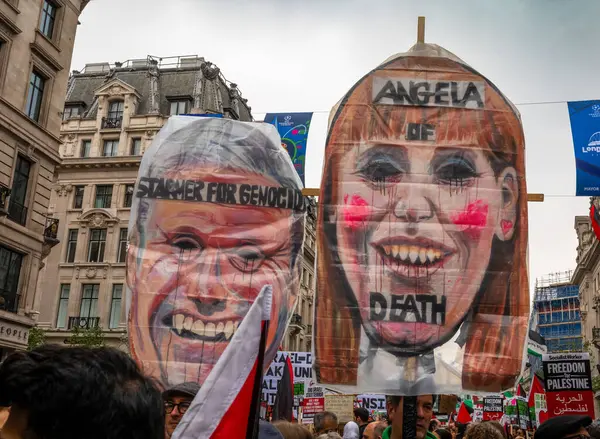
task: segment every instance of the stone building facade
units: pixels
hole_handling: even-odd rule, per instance
[[[106,63],[88,64],[83,72],[73,72],[69,82],[61,130],[60,164],[50,199],[50,215],[59,220],[58,237],[61,242],[49,257],[38,289],[42,302],[39,326],[46,330],[47,341],[61,343],[68,338],[70,329],[77,326],[87,328],[98,326],[103,329],[108,344],[120,346],[126,332],[125,279],[125,255],[127,244],[127,231],[134,186],[143,153],[170,115],[192,113],[219,113],[229,118],[246,121],[252,120],[251,110],[235,84],[227,82],[218,67],[197,56],[169,58],[147,58],[110,65]]]
[[[305,224],[305,237],[302,251],[304,258],[301,272],[300,289],[298,300],[292,313],[282,346],[283,351],[300,352],[310,352],[312,347],[312,331],[314,306],[314,300],[316,288],[315,262],[316,260],[316,222],[317,206],[314,199],[308,198],[309,202],[307,212]]]
[[[41,291],[36,288],[40,272],[50,251],[58,242],[56,219],[47,218],[55,168],[60,162],[59,154],[61,121],[78,19],[88,0],[1,0],[0,5],[0,360],[13,350],[27,348],[28,331],[37,321],[41,305]]]
[[[579,285],[580,307],[584,344],[591,355],[592,365],[592,375],[594,381],[599,380],[598,365],[600,361],[600,242],[596,237],[592,229],[590,217],[586,216],[576,216],[574,225],[578,240],[576,263],[576,268],[573,273],[572,280],[573,284]],[[595,395],[595,407],[596,413],[600,413],[600,391],[596,390]]]

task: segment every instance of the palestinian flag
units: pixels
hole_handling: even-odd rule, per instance
[[[543,385],[541,381],[538,376],[534,374],[529,394],[528,401],[528,405],[531,409],[531,407],[535,407],[535,394],[545,394],[545,390]]]
[[[463,401],[460,406],[456,419],[456,422],[463,424],[467,424],[473,421],[471,413],[473,413],[473,409],[468,407]]]
[[[268,284],[262,290],[243,320],[228,346],[209,375],[173,434],[172,439],[250,439],[256,437],[258,430],[258,415],[260,395],[262,386],[263,361],[272,301],[272,287]]]

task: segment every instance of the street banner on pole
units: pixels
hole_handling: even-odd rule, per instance
[[[527,260],[527,208],[524,139],[520,116],[515,107],[491,82],[448,51],[434,44],[417,43],[408,53],[393,56],[361,78],[331,111],[320,192],[318,223],[318,282],[314,331],[315,369],[318,382],[341,392],[408,395],[472,393],[476,391],[498,393],[514,387],[521,370],[528,329],[529,303]]]
[[[306,208],[301,183],[288,155],[281,147],[276,129],[268,124],[243,122],[220,118],[173,116],[166,123],[142,158],[135,189],[129,224],[127,257],[128,327],[131,354],[145,373],[156,378],[164,389],[186,382],[204,382],[238,330],[256,297],[265,285],[272,285],[273,293],[272,317],[266,342],[265,367],[271,363],[282,340],[291,310],[298,295],[305,213]]]
[[[299,176],[300,176],[303,185],[305,182],[305,166],[308,134],[313,113],[266,113],[264,121],[275,126],[280,134],[282,147],[286,149]]]
[[[600,101],[578,101],[576,102],[568,102],[568,108],[570,119],[572,136],[573,140],[576,166],[576,196],[595,196],[600,195]]]
[[[543,354],[543,364],[546,392],[546,401],[549,417],[574,414],[585,415],[595,418],[594,409],[594,397],[592,388],[591,367],[588,353],[566,353],[562,354]]]

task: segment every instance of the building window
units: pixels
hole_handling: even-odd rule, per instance
[[[124,101],[112,101],[109,106],[109,110],[106,118],[103,118],[103,123],[102,128],[110,128],[114,129],[121,128],[124,109]]]
[[[118,140],[105,140],[104,143],[103,152],[103,156],[116,156],[118,152],[118,148],[119,142]]]
[[[84,186],[79,185],[74,187],[74,191],[73,208],[76,209],[81,209],[83,205],[83,201],[85,186]]]
[[[81,157],[90,157],[91,151],[91,146],[92,142],[90,139],[86,139],[82,141],[81,148]]]
[[[31,72],[27,101],[26,110],[27,116],[37,122],[39,122],[44,94],[45,82],[47,81],[35,70]]]
[[[52,2],[48,0],[43,0],[43,6],[42,13],[40,21],[40,29],[41,33],[49,39],[53,39],[54,30],[56,21],[57,11],[57,6]]]
[[[17,159],[16,167],[12,185],[8,215],[9,219],[18,223],[18,224],[25,225],[27,217],[27,209],[25,205],[27,200],[27,193],[32,163],[28,160],[19,155]]]
[[[98,305],[99,288],[99,284],[84,284],[83,286],[81,303],[80,308],[80,318],[91,318],[98,317],[97,307]]]
[[[94,206],[96,208],[111,208],[112,199],[113,185],[97,185],[96,188],[96,194]]]
[[[16,313],[18,309],[19,301],[18,286],[23,256],[4,247],[0,247],[0,310]]]
[[[131,148],[131,155],[141,155],[141,138],[134,138],[132,139]]]
[[[77,247],[78,229],[68,229],[68,237],[66,257],[66,263],[73,263],[75,259],[76,249]]]
[[[110,313],[109,320],[109,328],[112,329],[118,328],[120,320],[122,301],[123,284],[114,284],[112,292]]]
[[[67,324],[68,310],[68,306],[70,291],[70,284],[61,284],[60,289],[60,293],[57,316],[56,328],[61,329],[66,328]]]
[[[64,108],[63,115],[63,120],[67,120],[79,116],[80,114],[81,107],[77,106],[67,106]]]
[[[126,208],[130,208],[132,205],[134,189],[134,185],[132,184],[127,184],[126,186],[125,184],[124,198],[123,207]]]
[[[117,262],[122,263],[124,263],[126,260],[128,238],[127,235],[128,230],[125,228],[121,228],[120,231],[119,247],[118,248]]]
[[[88,256],[88,262],[104,262],[104,256],[106,240],[106,229],[91,229],[90,234]]]
[[[188,101],[186,100],[182,100],[178,101],[173,101],[171,102],[170,111],[170,115],[178,115],[185,114],[187,113]]]

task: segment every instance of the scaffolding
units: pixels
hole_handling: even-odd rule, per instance
[[[536,329],[546,340],[549,352],[581,351],[583,343],[579,296],[579,287],[570,283],[572,271],[554,273],[535,280],[536,282],[532,320],[538,324]]]

